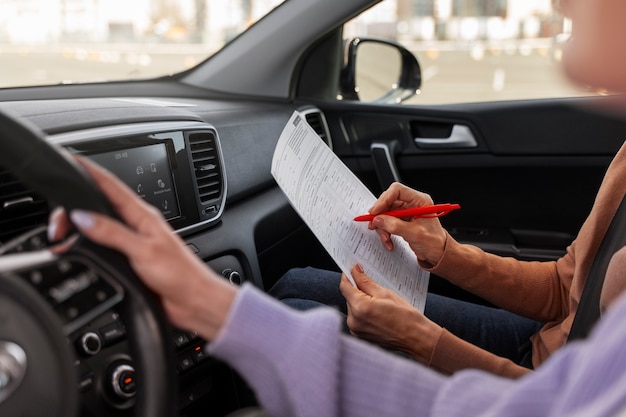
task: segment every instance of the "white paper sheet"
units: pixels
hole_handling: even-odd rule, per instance
[[[354,222],[353,218],[357,215],[366,213],[376,199],[367,188],[343,163],[321,139],[298,112],[294,112],[280,136],[273,157],[271,170],[272,174],[296,211],[316,236],[343,272],[350,277],[350,270],[354,264],[360,263],[369,276],[384,287],[391,289],[403,296],[414,306],[423,312],[428,287],[429,273],[418,266],[415,256],[405,241],[393,235],[395,249],[390,252],[385,249],[376,232],[368,229],[367,222]]]

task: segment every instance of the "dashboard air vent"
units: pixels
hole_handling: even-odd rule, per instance
[[[194,132],[189,135],[189,141],[193,164],[200,200],[203,204],[220,198],[222,191],[222,183],[220,161],[215,135],[211,131],[201,132]]]
[[[43,198],[27,188],[11,174],[7,171],[0,169],[0,244],[4,244],[14,238],[39,226],[46,225],[48,221],[49,211],[49,207],[47,203]]]
[[[311,126],[324,142],[331,146],[331,142],[326,121],[322,112],[318,110],[307,110],[302,112],[305,116],[308,123]]]

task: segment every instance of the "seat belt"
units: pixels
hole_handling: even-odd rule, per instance
[[[626,197],[625,195],[616,212],[602,241],[592,264],[582,293],[581,298],[568,338],[568,342],[573,340],[580,339],[587,337],[592,328],[600,317],[600,308],[599,304],[601,291],[609,262],[614,254],[626,244]]]

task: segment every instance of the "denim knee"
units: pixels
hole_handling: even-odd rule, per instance
[[[307,267],[303,268],[293,268],[286,272],[272,287],[267,293],[280,300],[287,299],[292,299],[311,300],[323,304],[339,308],[340,310],[345,311],[345,300],[339,290],[339,285],[341,278],[341,273],[334,271],[324,270],[312,267]]]

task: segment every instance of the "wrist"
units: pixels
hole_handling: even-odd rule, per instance
[[[423,329],[423,333],[420,339],[420,343],[418,344],[419,350],[418,348],[416,359],[423,364],[428,365],[431,361],[443,328],[428,319],[428,325]]]
[[[402,340],[400,349],[409,354],[417,361],[426,365],[430,362],[442,331],[441,327],[424,316],[422,313],[416,310],[416,316],[410,321],[415,324],[405,333],[406,337]]]
[[[210,273],[205,279],[201,280],[194,285],[194,291],[188,293],[186,302],[177,304],[175,308],[171,308],[168,313],[176,325],[187,330],[198,333],[201,337],[209,341],[214,339],[225,323],[232,304],[237,293],[236,287],[220,277]]]
[[[420,266],[426,269],[432,269],[436,267],[439,263],[443,257],[445,252],[448,240],[448,234],[443,228],[440,235],[430,237],[432,242],[439,242],[432,245],[427,253],[424,253],[423,257],[418,257],[418,261]]]

